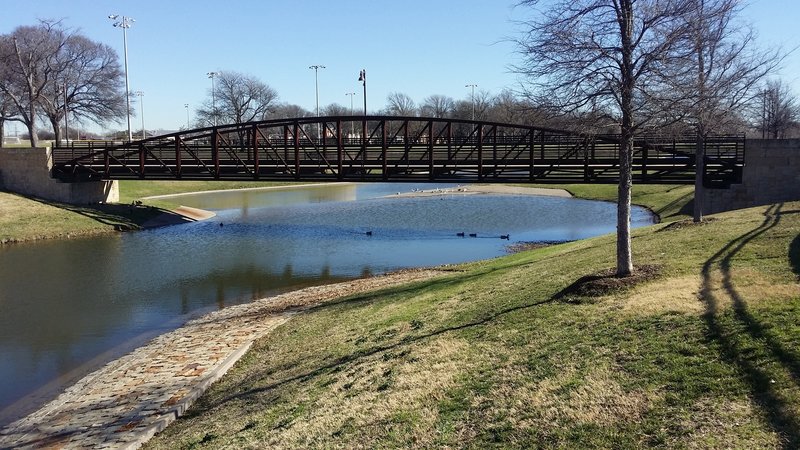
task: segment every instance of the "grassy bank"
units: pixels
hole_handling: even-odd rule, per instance
[[[451,276],[333,301],[298,316],[262,340],[181,419],[148,443],[150,448],[262,447],[415,448],[445,447],[496,448],[797,448],[800,444],[800,283],[800,202],[720,214],[701,226],[683,222],[661,224],[634,231],[634,261],[648,265],[637,285],[625,288],[597,274],[614,265],[614,237],[609,236],[554,246],[458,267]]]
[[[157,208],[138,207],[134,208],[128,205],[105,205],[79,206],[41,200],[6,192],[0,192],[0,243],[21,242],[44,239],[63,238],[92,235],[139,229],[143,223],[164,211]]]
[[[235,189],[272,186],[286,183],[241,182],[142,181],[120,181],[120,204],[78,206],[37,199],[0,191],[0,243],[23,242],[43,239],[64,238],[102,234],[140,229],[143,223],[179,205],[168,200],[152,201],[141,207],[132,207],[131,202],[150,196],[222,189]]]

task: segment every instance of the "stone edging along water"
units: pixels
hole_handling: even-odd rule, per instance
[[[348,295],[431,278],[448,273],[446,269],[406,270],[406,271],[340,283],[307,288],[219,310],[187,323],[182,327],[157,337],[141,347],[84,377],[42,408],[0,430],[0,448],[38,448],[42,447],[67,448],[137,448],[185,412],[196,399],[242,357],[254,342],[308,307]]]

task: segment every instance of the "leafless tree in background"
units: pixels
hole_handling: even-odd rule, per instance
[[[767,81],[766,85],[761,89],[753,105],[754,122],[763,139],[782,139],[788,137],[791,130],[798,128],[800,119],[800,104],[797,97],[783,81],[775,79]]]
[[[425,98],[420,106],[420,112],[422,116],[437,118],[448,118],[452,117],[454,111],[455,105],[454,99],[448,96],[435,94],[437,95],[432,95]]]
[[[525,23],[524,35],[516,41],[523,59],[516,71],[526,76],[533,96],[543,104],[551,104],[563,111],[583,111],[592,105],[618,113],[620,142],[617,230],[617,276],[628,276],[633,270],[630,228],[633,138],[638,129],[649,120],[648,111],[654,111],[662,96],[669,93],[664,82],[685,28],[682,18],[692,6],[689,0],[558,0],[546,3],[535,0],[524,0],[519,4],[534,9],[531,15],[535,18]]]
[[[0,74],[0,90],[9,97],[16,107],[20,121],[27,126],[32,147],[37,147],[39,143],[37,124],[39,103],[53,82],[54,70],[51,64],[54,56],[61,50],[67,36],[58,23],[43,21],[38,26],[19,26],[11,34],[0,37],[0,64],[3,68]]]
[[[218,124],[235,123],[243,123],[267,119],[276,106],[278,95],[276,91],[260,80],[251,76],[232,71],[222,71],[216,74],[216,83],[214,93],[209,88],[208,97],[203,106],[196,111],[196,116],[200,124],[208,126],[214,124],[214,116],[216,112]],[[217,106],[215,112],[213,105]]]
[[[417,110],[414,101],[406,94],[399,92],[391,92],[387,97],[386,113],[389,115],[400,116],[417,116]]]
[[[696,135],[696,165],[695,196],[693,218],[696,223],[703,220],[703,178],[705,158],[704,142],[709,135],[723,130],[733,122],[740,122],[742,109],[756,96],[759,82],[776,68],[781,59],[780,51],[760,51],[755,46],[755,34],[748,24],[737,21],[743,7],[742,0],[692,0],[692,9],[685,17],[687,31],[683,48],[688,49],[685,76],[672,76],[674,82],[671,87],[685,105],[678,112],[685,114],[687,120],[694,128]]]
[[[14,118],[26,124],[33,148],[39,145],[38,121],[41,115],[50,121],[58,145],[61,138],[61,122],[68,109],[79,124],[88,120],[101,125],[124,117],[125,111],[121,71],[116,53],[108,46],[94,42],[85,37],[62,27],[59,21],[41,21],[38,26],[20,26],[8,35],[0,36],[0,92],[14,107]]]
[[[54,55],[52,63],[53,71],[52,83],[44,92],[40,102],[42,113],[50,121],[58,146],[62,137],[61,122],[68,110],[75,125],[92,122],[102,126],[109,122],[121,120],[125,117],[125,105],[123,75],[116,52],[107,45],[94,42],[80,34],[69,35],[59,53]]]

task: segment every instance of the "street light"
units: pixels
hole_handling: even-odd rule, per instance
[[[187,130],[191,129],[190,128],[190,122],[189,109],[189,105],[187,102],[184,106],[186,110],[187,120]]]
[[[217,113],[215,103],[215,84],[214,79],[220,73],[212,71],[212,72],[207,73],[208,78],[210,78],[212,82],[212,108],[213,124],[216,128],[217,124]]]
[[[128,71],[127,40],[127,30],[135,21],[135,19],[129,17],[113,14],[108,16],[108,18],[115,21],[113,24],[114,27],[122,28],[123,32],[124,52],[124,65],[126,89],[126,97],[128,141],[132,140],[130,113],[130,95]]]
[[[316,108],[316,116],[319,117],[319,100],[318,77],[318,70],[327,68],[323,65],[312,65],[308,68],[315,70],[315,86]],[[318,139],[321,139],[321,130],[319,122],[317,125],[318,131]]]
[[[354,114],[353,100],[356,93],[354,92],[349,92],[344,95],[351,97],[350,98],[350,115],[353,116]],[[352,120],[351,121],[351,138],[354,134],[354,124]]]
[[[475,96],[474,92],[476,86],[477,88],[477,84],[468,84],[464,86],[467,87],[471,87],[472,91],[471,95],[472,107],[472,119],[474,122],[475,118]]]
[[[367,98],[366,77],[366,73],[365,69],[362,69],[359,74],[359,79],[357,80],[363,82],[364,112],[365,117],[367,114]]]
[[[70,143],[69,142],[69,137],[68,114],[68,100],[67,85],[65,81],[63,85],[64,91],[64,112],[65,132],[66,144]]]
[[[139,97],[140,109],[141,116],[142,130],[142,139],[146,139],[145,124],[144,115],[143,102],[143,98],[142,98],[144,94],[143,91],[138,91],[138,90],[132,93],[132,94],[137,96]]]

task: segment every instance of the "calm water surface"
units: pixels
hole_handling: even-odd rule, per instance
[[[405,268],[463,262],[503,255],[507,244],[522,241],[559,241],[579,239],[615,231],[615,204],[553,197],[480,195],[452,195],[412,198],[381,198],[386,195],[438,186],[428,185],[375,183],[314,186],[286,189],[181,195],[180,204],[217,211],[217,217],[206,221],[121,235],[0,247],[0,380],[0,425],[27,412],[91,370],[201,313],[292,289]],[[653,219],[648,210],[633,208],[633,227],[651,224]],[[458,232],[478,234],[477,238],[457,237]],[[501,234],[510,234],[510,241],[498,239]]]

